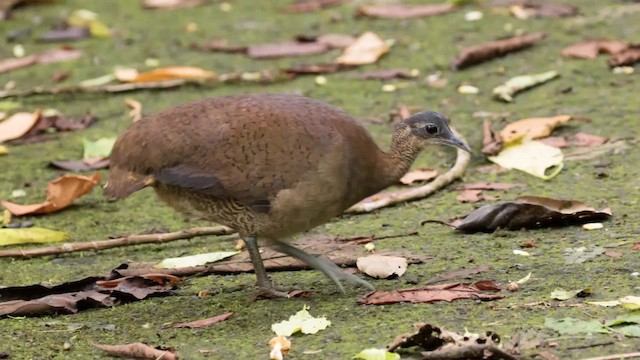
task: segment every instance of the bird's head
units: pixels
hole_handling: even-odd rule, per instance
[[[440,144],[454,147],[471,153],[469,146],[452,132],[448,125],[448,120],[442,114],[431,111],[424,111],[411,116],[403,120],[400,124],[400,130],[414,138],[418,144],[424,146],[430,143]]]

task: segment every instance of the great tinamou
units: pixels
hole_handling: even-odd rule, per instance
[[[347,274],[326,258],[313,256],[285,242],[286,238],[324,223],[359,201],[396,183],[408,170],[421,151],[430,143],[449,145],[468,151],[469,147],[452,133],[443,114],[429,111],[418,113],[402,121],[395,128],[389,153],[380,149],[365,129],[346,113],[325,103],[301,96],[281,94],[249,94],[209,98],[181,105],[145,117],[132,125],[117,139],[110,158],[110,174],[104,195],[114,199],[123,198],[148,186],[153,187],[160,198],[180,212],[226,225],[238,231],[244,240],[256,273],[258,287],[269,295],[286,297],[287,293],[276,288],[268,276],[259,253],[258,240],[265,242],[275,250],[298,259],[325,274],[344,292],[341,280],[371,288],[368,283],[354,275]]]

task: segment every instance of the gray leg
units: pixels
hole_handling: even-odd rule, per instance
[[[243,239],[252,262],[257,280],[257,285],[262,291],[268,295],[287,298],[289,297],[287,293],[276,290],[272,282],[268,276],[259,252],[257,240],[255,237],[246,237]]]
[[[332,262],[325,258],[311,255],[302,250],[283,242],[278,241],[274,241],[271,246],[273,248],[277,251],[298,259],[302,261],[313,268],[322,272],[334,282],[340,292],[345,293],[344,288],[341,283],[342,280],[373,290],[374,290],[374,286],[354,275],[344,273],[341,268],[336,265]]]

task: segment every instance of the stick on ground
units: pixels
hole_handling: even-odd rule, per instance
[[[75,243],[66,243],[62,245],[36,248],[23,250],[0,250],[0,257],[29,258],[50,255],[56,255],[73,252],[93,250],[99,250],[125,246],[155,243],[161,243],[201,236],[216,236],[233,234],[235,231],[229,227],[221,226],[215,227],[198,227],[170,233],[129,235],[118,238],[106,240]]]

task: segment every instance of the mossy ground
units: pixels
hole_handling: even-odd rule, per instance
[[[409,331],[413,322],[428,322],[457,332],[494,330],[507,341],[518,332],[531,331],[550,338],[558,335],[542,326],[545,317],[590,319],[613,318],[624,311],[618,308],[542,307],[495,310],[513,304],[547,301],[553,288],[593,289],[592,300],[609,300],[639,292],[640,280],[629,275],[640,270],[639,253],[629,250],[640,229],[639,192],[640,154],[634,145],[623,153],[567,163],[560,176],[545,182],[515,171],[489,175],[472,170],[486,162],[481,154],[481,121],[470,116],[475,110],[511,112],[510,119],[568,113],[593,119],[568,125],[560,133],[585,132],[608,137],[635,137],[640,129],[637,95],[640,91],[637,75],[612,75],[603,58],[591,62],[561,59],[560,49],[585,38],[617,38],[639,43],[640,25],[637,14],[579,27],[570,19],[541,19],[522,21],[484,9],[485,18],[477,22],[463,22],[463,11],[427,19],[405,20],[354,19],[352,4],[314,13],[291,15],[278,10],[289,1],[233,1],[230,13],[222,12],[218,4],[172,11],[144,11],[135,0],[96,1],[68,0],[45,6],[32,6],[15,11],[13,20],[0,23],[2,34],[17,28],[33,26],[37,35],[71,10],[85,8],[97,12],[105,23],[118,31],[114,38],[87,40],[73,44],[87,53],[80,61],[38,66],[0,75],[0,85],[13,80],[19,88],[50,84],[55,70],[73,71],[67,85],[110,72],[115,65],[143,67],[146,58],[158,58],[161,65],[194,65],[220,72],[268,70],[299,62],[331,61],[337,53],[304,58],[258,61],[238,55],[200,53],[188,49],[188,44],[218,37],[237,45],[286,40],[297,34],[354,33],[370,30],[397,41],[391,52],[378,63],[364,68],[416,68],[424,75],[441,70],[450,83],[444,89],[433,89],[420,80],[403,81],[409,86],[394,93],[381,92],[381,82],[350,80],[342,73],[328,76],[328,85],[316,87],[312,76],[269,86],[230,85],[213,88],[188,87],[167,91],[147,91],[118,95],[73,95],[20,98],[24,109],[55,108],[70,116],[79,116],[89,110],[101,120],[85,131],[55,135],[50,142],[10,147],[11,154],[0,158],[0,198],[7,198],[15,188],[28,191],[22,202],[40,201],[47,183],[62,173],[46,167],[50,160],[81,157],[82,137],[115,136],[130,124],[124,99],[129,96],[143,103],[145,114],[202,97],[245,92],[299,92],[343,108],[357,117],[383,120],[365,124],[383,146],[388,144],[391,126],[386,124],[387,112],[400,102],[446,112],[476,151],[465,181],[525,182],[529,187],[504,194],[506,200],[522,194],[578,199],[595,206],[608,204],[615,215],[601,231],[586,232],[579,227],[489,234],[462,235],[442,226],[420,226],[421,219],[444,219],[469,212],[474,206],[457,202],[455,192],[441,191],[430,198],[359,216],[344,216],[312,232],[333,235],[382,235],[418,231],[420,235],[377,241],[377,249],[405,249],[433,256],[426,264],[410,266],[406,276],[398,280],[372,281],[380,290],[408,287],[406,279],[422,281],[442,273],[488,263],[493,269],[479,276],[505,284],[533,272],[532,279],[518,291],[497,302],[477,303],[470,301],[411,305],[403,304],[374,307],[358,306],[354,300],[363,292],[351,288],[347,295],[339,295],[326,278],[317,272],[285,272],[272,275],[278,284],[309,289],[319,293],[309,299],[254,302],[253,274],[194,278],[181,285],[178,296],[153,299],[107,309],[84,311],[72,316],[0,319],[0,348],[16,359],[85,359],[103,357],[90,343],[114,344],[140,341],[177,348],[185,359],[205,358],[200,349],[216,349],[208,358],[233,359],[267,359],[271,324],[284,319],[308,304],[313,315],[327,315],[333,326],[315,335],[295,336],[290,359],[347,359],[364,348],[385,346],[398,334]],[[65,211],[45,216],[23,218],[40,226],[69,232],[72,241],[96,240],[123,233],[135,233],[154,228],[176,230],[207,223],[187,221],[159,203],[151,191],[142,191],[122,201],[110,204],[97,189]],[[228,249],[234,245],[228,238],[207,238],[27,260],[0,259],[0,283],[4,286],[62,282],[102,274],[126,261],[151,261],[186,254]],[[549,38],[533,49],[455,73],[446,70],[458,47],[504,36],[506,22],[527,32],[548,31]],[[564,359],[632,351],[640,347],[639,339],[623,339],[611,345],[569,350],[570,346],[593,344],[613,339],[611,335],[559,337],[554,352]],[[514,104],[505,104],[490,99],[490,90],[512,76],[557,69],[562,78],[518,96]],[[562,250],[578,246],[605,246],[623,241],[628,243],[615,249],[622,257],[600,256],[584,264],[564,265]],[[230,319],[211,328],[196,330],[166,328],[163,324],[209,317],[228,311],[237,313]],[[435,147],[421,157],[418,164],[445,168],[453,162],[453,151]],[[619,6],[621,1],[576,0],[584,16],[594,17],[602,7]],[[531,257],[514,256],[511,252],[529,239],[538,244]],[[457,85],[465,81],[481,88],[478,96],[457,94]],[[23,43],[29,54],[51,47],[29,40]],[[594,163],[608,163],[608,177],[597,177]],[[0,46],[0,58],[11,57],[11,43]],[[195,296],[202,289],[213,290],[217,295],[201,298]],[[191,21],[199,26],[195,33],[186,33],[185,27]],[[68,324],[85,324],[80,331],[67,330]],[[115,324],[115,332],[99,328],[103,324]],[[70,351],[61,349],[65,340],[73,344]],[[41,25],[32,25],[35,18],[41,19]]]

